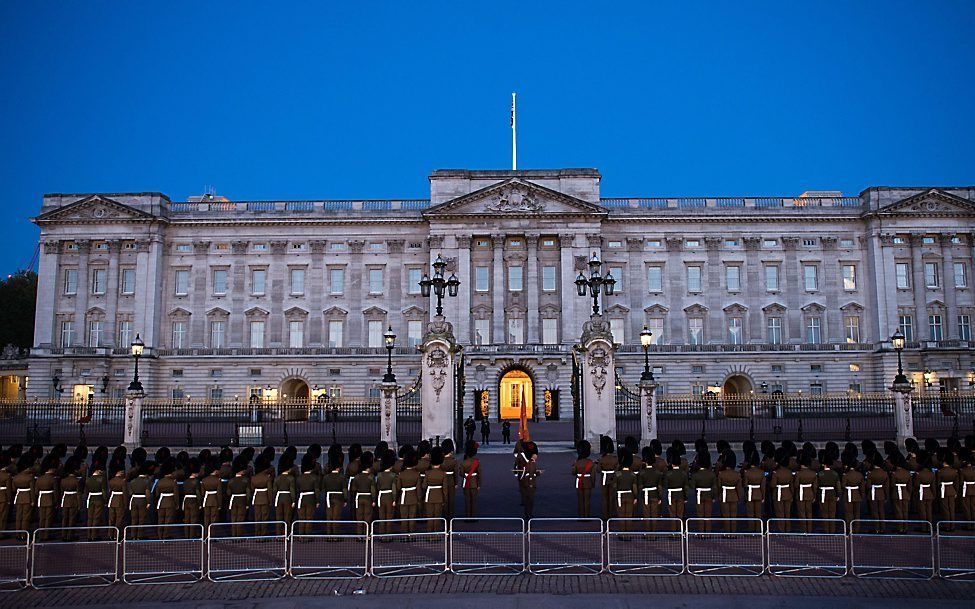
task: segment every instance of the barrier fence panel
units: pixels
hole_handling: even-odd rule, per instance
[[[287,524],[281,521],[262,522],[218,523],[210,524],[207,543],[208,561],[208,578],[212,581],[254,581],[282,579],[288,572],[287,555]]]
[[[524,572],[526,565],[525,538],[525,521],[520,518],[455,518],[451,521],[450,536],[450,570],[457,574],[498,575],[518,574]]]
[[[805,577],[842,577],[846,575],[848,562],[846,536],[846,522],[840,519],[769,519],[766,524],[767,560],[769,574],[780,576]]]
[[[881,523],[874,520],[855,520],[851,522],[850,535],[850,556],[851,572],[858,577],[867,577],[905,579],[930,579],[935,575],[932,527],[928,521],[907,520],[900,521],[888,520]]]
[[[203,526],[198,524],[185,525],[180,524],[148,525],[127,526],[123,533],[122,556],[122,578],[125,583],[137,584],[190,583],[201,580],[204,574],[204,557]]]
[[[937,555],[938,575],[943,578],[956,581],[975,581],[975,521],[942,521],[937,524]]]
[[[293,522],[291,529],[291,536],[289,570],[291,576],[297,578],[360,578],[368,575],[368,555],[369,523],[358,521],[328,522],[310,520]]]
[[[448,570],[448,531],[446,519],[440,518],[416,518],[407,520],[375,520],[371,526],[371,555],[372,561],[371,574],[378,577],[398,577],[441,574]]]
[[[694,575],[721,576],[758,576],[763,573],[765,566],[763,523],[760,519],[739,518],[735,519],[705,518],[688,518],[685,531],[687,571]]]
[[[534,518],[528,522],[528,567],[530,572],[534,574],[582,575],[595,575],[601,572],[604,564],[603,521],[597,518]]]
[[[607,565],[609,573],[623,575],[680,575],[684,570],[683,526],[681,519],[657,518],[648,519],[638,518],[615,518],[607,521],[606,537]]]
[[[29,533],[25,531],[8,530],[0,532],[0,591],[18,590],[27,586],[29,577],[28,569],[29,549]]]
[[[30,584],[36,588],[47,588],[109,585],[117,581],[119,530],[114,527],[39,528],[34,532],[32,542]]]

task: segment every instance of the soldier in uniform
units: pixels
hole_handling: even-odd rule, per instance
[[[144,460],[140,464],[136,475],[129,484],[129,493],[128,507],[130,515],[131,525],[135,526],[148,524],[149,504],[149,499],[152,481],[149,476],[149,465]],[[140,534],[138,530],[134,530],[135,535],[137,539]]]
[[[35,482],[35,494],[37,498],[38,518],[38,529],[50,529],[53,522],[56,506],[59,500],[58,493],[58,478],[57,474],[59,465],[55,454],[51,452],[42,462],[41,473]]]
[[[959,470],[960,484],[961,488],[960,497],[960,502],[964,519],[970,522],[975,521],[975,463],[973,463],[973,453],[971,448],[965,447],[960,453],[961,468]]]
[[[686,488],[688,484],[688,477],[681,467],[681,454],[673,445],[667,449],[667,459],[669,467],[664,476],[668,504],[669,518],[683,519],[686,500]]]
[[[377,499],[376,501],[380,520],[388,521],[395,518],[396,501],[398,493],[398,474],[393,470],[396,463],[396,454],[392,450],[387,448],[381,456],[380,461],[380,470],[376,477]],[[389,522],[380,525],[379,533],[387,533],[391,530]]]
[[[444,486],[445,499],[444,508],[444,516],[448,521],[454,517],[456,488],[456,476],[458,468],[457,460],[454,453],[455,451],[454,441],[449,438],[441,442],[441,449],[443,450],[444,456],[442,467],[445,477]]]
[[[886,516],[886,501],[888,493],[889,476],[882,466],[882,456],[876,451],[864,462],[867,472],[866,482],[869,498],[868,508],[871,519],[876,521],[876,532],[881,533],[884,529],[883,522]]]
[[[900,521],[909,520],[909,506],[912,493],[912,476],[907,467],[907,462],[904,456],[895,448],[888,457],[891,469],[889,486],[894,519]],[[903,533],[907,531],[905,523],[900,523],[897,530]]]
[[[479,461],[476,456],[477,452],[477,444],[473,439],[466,441],[464,458],[460,465],[461,482],[465,501],[465,515],[471,519],[476,516],[476,505],[477,495],[480,485]]]
[[[224,503],[223,488],[220,477],[220,464],[218,459],[214,459],[209,465],[207,474],[200,483],[200,490],[202,494],[202,499],[201,503],[203,514],[204,535],[209,535],[210,526],[214,523],[219,521],[221,507]]]
[[[434,447],[430,455],[430,467],[423,475],[422,482],[423,492],[424,514],[428,520],[428,530],[432,532],[437,531],[440,525],[435,519],[443,518],[444,500],[446,481],[446,475],[443,469],[444,452],[440,447]]]
[[[487,418],[481,420],[481,425],[480,429],[482,438],[482,443],[487,446],[490,441],[490,424]]]
[[[614,441],[607,436],[600,436],[600,451],[601,455],[597,462],[597,467],[601,484],[602,516],[604,520],[613,517],[613,507],[615,503],[615,478],[619,463],[618,458],[615,453]]]
[[[326,528],[331,535],[338,532],[339,528],[336,523],[342,519],[342,512],[346,502],[346,489],[350,488],[343,471],[344,455],[341,448],[333,445],[329,450],[327,455],[328,461],[327,469],[319,481],[314,474],[315,470],[313,462],[309,462],[308,466],[311,470],[306,469],[306,463],[302,465],[302,473],[296,481],[296,485],[299,498],[299,517],[303,520],[309,520],[313,518],[315,508],[318,504],[320,494],[324,494],[325,504],[325,518],[329,523]]]
[[[504,445],[510,443],[511,437],[511,425],[510,421],[506,419],[502,423],[501,427],[502,435],[502,441]]]
[[[666,460],[662,456],[663,452],[662,445],[659,439],[654,438],[649,445],[653,454],[653,461],[648,460],[646,456],[644,456],[644,461],[654,466],[660,473],[664,473],[667,471],[668,467]]]
[[[856,467],[856,453],[852,451],[845,451],[842,456],[842,461],[844,469],[841,482],[843,491],[844,511],[844,517],[849,531],[852,521],[860,518],[860,505],[862,500],[865,481],[863,475]]]
[[[616,477],[616,507],[618,518],[629,519],[634,517],[638,494],[637,476],[632,469],[633,465],[633,454],[625,447],[619,450],[619,460],[620,468]],[[621,524],[621,530],[626,531],[630,530],[630,523],[625,520]]]
[[[632,463],[631,470],[635,473],[642,469],[643,465],[643,461],[640,455],[639,441],[635,437],[631,436],[626,436],[624,439],[624,447],[629,450],[633,461]]]
[[[126,514],[129,497],[129,483],[127,482],[124,461],[117,461],[110,465],[108,488],[108,525],[117,528],[121,533],[125,527]],[[64,518],[68,517],[67,509],[63,506],[67,503],[67,499],[62,499],[62,508],[64,512]],[[67,477],[61,481],[63,490],[68,482]],[[77,503],[77,493],[74,499]]]
[[[745,454],[745,466],[742,471],[742,479],[745,496],[745,518],[763,520],[768,472],[762,467],[759,454],[756,450]],[[752,527],[755,532],[760,531],[761,523],[753,523]]]
[[[87,527],[101,527],[104,523],[105,494],[108,489],[104,475],[104,463],[93,459],[90,470],[90,474],[85,482],[87,521]],[[89,531],[89,541],[93,541],[96,537],[93,531]]]
[[[949,450],[942,450],[938,456],[942,464],[936,475],[936,481],[940,501],[941,519],[948,521],[956,521],[956,498],[958,494],[957,489],[960,479],[958,472],[954,467],[954,454]],[[952,531],[953,525],[946,525],[945,530]]]
[[[200,517],[201,499],[200,460],[195,457],[188,460],[186,466],[186,477],[182,486],[181,492],[182,496],[181,506],[183,514],[183,523],[187,525],[196,524],[200,524]]]
[[[415,530],[415,521],[420,501],[419,489],[420,485],[420,475],[417,469],[418,458],[416,452],[410,451],[403,457],[403,468],[398,477],[399,489],[398,503],[400,508],[400,518],[404,519],[403,532],[411,532]]]
[[[234,476],[228,481],[227,490],[229,497],[229,510],[230,520],[233,524],[232,533],[234,537],[244,536],[244,528],[242,524],[246,521],[251,498],[250,496],[251,490],[248,474],[247,462],[242,459],[243,453],[234,464]]]
[[[4,451],[0,450],[0,530],[7,530],[7,526],[9,515],[9,508],[12,501],[14,492],[12,480],[13,478],[11,471],[13,468],[9,451]]]
[[[172,457],[162,464],[160,471],[162,477],[157,482],[153,493],[157,517],[158,525],[168,525],[176,523],[178,510],[180,505],[180,492],[175,477],[175,461]],[[169,538],[169,528],[163,527],[160,531],[160,538]]]
[[[735,521],[738,517],[738,508],[742,493],[742,478],[736,470],[737,460],[734,452],[730,448],[726,448],[721,454],[716,482],[716,487],[719,491],[720,510],[721,518],[728,521],[728,529],[734,533],[737,526]]]
[[[255,462],[255,473],[250,479],[250,494],[253,507],[254,521],[258,523],[255,527],[255,534],[263,537],[267,532],[267,524],[262,524],[269,521],[271,517],[271,509],[273,502],[272,488],[273,480],[273,467],[270,461],[263,455]]]
[[[770,489],[773,494],[773,514],[776,519],[791,519],[791,509],[794,498],[793,493],[794,475],[789,466],[791,458],[786,450],[780,447],[776,452],[776,458],[779,465],[769,476]],[[786,522],[784,528],[787,533],[790,529],[790,525]]]
[[[276,520],[283,521],[289,528],[293,518],[293,513],[297,496],[294,471],[294,458],[290,452],[286,451],[279,460],[278,473],[273,482],[274,511]]]
[[[528,442],[525,447],[525,453],[529,460],[526,464],[519,481],[519,485],[523,499],[524,505],[524,517],[526,521],[530,520],[533,516],[535,494],[538,476],[542,474],[543,470],[539,469],[537,464],[538,456],[538,452],[537,445],[533,442]]]
[[[794,495],[796,499],[796,517],[802,521],[800,525],[803,532],[808,533],[812,532],[814,512],[813,508],[818,490],[818,476],[814,467],[813,459],[808,449],[804,449],[800,455],[799,462],[799,469],[794,478]]]
[[[639,488],[639,495],[642,505],[642,514],[644,518],[656,520],[660,517],[661,491],[664,485],[664,472],[657,467],[655,450],[652,444],[643,448],[643,467],[637,474],[637,480]],[[651,521],[649,530],[655,530],[656,524]],[[658,441],[657,446],[661,446]]]
[[[691,476],[691,486],[694,492],[695,508],[695,514],[697,518],[703,518],[703,530],[709,533],[712,529],[713,504],[715,496],[716,477],[711,468],[711,460],[710,453],[704,444],[702,452],[697,452],[694,461],[696,469]]]
[[[351,482],[351,493],[353,500],[354,520],[361,522],[371,522],[373,509],[376,502],[377,490],[374,477],[371,472],[374,459],[371,451],[366,451],[359,457],[359,472]]]
[[[821,462],[821,468],[817,475],[817,481],[819,508],[820,517],[826,520],[824,527],[825,533],[834,533],[837,510],[837,505],[841,487],[839,474],[833,468],[835,461],[830,450],[826,450],[826,457]]]
[[[591,444],[585,440],[580,440],[577,444],[577,460],[573,463],[572,471],[575,481],[575,486],[577,497],[578,514],[580,518],[588,518],[590,515],[590,509],[591,491],[593,487],[593,474],[594,462],[590,459],[591,451]]]
[[[25,454],[20,460],[17,467],[18,473],[11,479],[14,492],[15,522],[16,530],[29,531],[35,502],[35,481],[33,473],[34,458],[29,454]]]

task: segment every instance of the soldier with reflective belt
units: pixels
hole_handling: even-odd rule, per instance
[[[525,444],[525,455],[529,458],[521,475],[519,482],[519,486],[524,502],[524,517],[526,522],[533,518],[534,502],[538,476],[542,474],[543,470],[539,469],[537,464],[538,456],[538,451],[537,446],[532,441]]]
[[[38,518],[38,528],[43,529],[51,528],[58,499],[58,479],[57,474],[58,466],[57,459],[53,454],[49,454],[44,460],[41,468],[42,472],[35,482],[35,493],[37,498]],[[49,535],[45,534],[42,539],[47,539]]]
[[[892,470],[890,477],[890,487],[894,520],[905,521],[909,519],[909,508],[912,491],[912,477],[904,457],[899,451],[890,455]],[[900,533],[907,532],[907,525],[902,522],[896,526]]]
[[[372,452],[366,451],[360,455],[358,472],[352,481],[350,488],[353,499],[354,519],[361,522],[371,522],[373,509],[376,503],[377,489],[371,470],[374,461]]]
[[[85,482],[85,487],[87,522],[87,527],[98,527],[103,526],[104,522],[105,493],[107,492],[107,486],[104,474],[104,463],[97,461],[93,461],[90,468],[91,472]],[[89,541],[94,541],[97,537],[93,531],[89,531],[88,535]]]
[[[654,521],[660,517],[662,490],[664,483],[664,472],[659,469],[656,464],[652,447],[648,446],[643,448],[643,467],[637,474],[637,481],[639,489],[639,498],[641,502],[643,518],[652,519],[648,524],[648,530],[656,530],[656,525]]]
[[[938,456],[942,464],[936,475],[937,487],[940,501],[941,519],[948,521],[956,521],[956,500],[960,478],[958,471],[954,467],[954,454],[949,450],[945,450]],[[952,531],[953,525],[945,525],[945,530]]]
[[[129,490],[128,509],[129,509],[131,525],[135,526],[148,524],[149,504],[149,494],[151,486],[151,481],[148,475],[149,467],[147,463],[143,462],[138,467],[138,473],[132,480],[129,485]],[[141,534],[138,530],[134,530],[134,538],[138,538]]]
[[[448,521],[454,517],[456,486],[456,475],[458,467],[457,459],[454,454],[455,448],[453,442],[449,437],[441,442],[441,448],[444,453],[444,457],[442,467],[445,477],[444,484],[444,516]]]
[[[187,476],[182,485],[182,495],[181,506],[184,524],[199,524],[200,520],[201,496],[200,463],[198,458],[194,457],[189,460],[186,471]]]
[[[621,468],[617,473],[615,489],[616,497],[616,512],[618,517],[622,519],[629,519],[634,517],[636,504],[638,499],[638,488],[636,474],[632,471],[633,461],[633,454],[626,448],[621,448],[619,452],[619,461]],[[620,524],[620,529],[624,531],[630,530],[631,522],[624,520]]]
[[[695,470],[691,476],[691,485],[694,495],[696,517],[706,519],[703,523],[703,530],[709,533],[712,529],[713,504],[715,496],[716,477],[711,468],[711,459],[710,454],[705,447],[703,452],[698,452],[695,459]]]
[[[732,450],[727,449],[722,453],[719,463],[719,469],[716,482],[719,496],[721,518],[729,520],[728,529],[732,532],[736,530],[737,525],[734,519],[738,519],[739,509],[739,504],[742,494],[742,480],[739,474],[735,471],[736,465],[736,455]]]
[[[293,513],[297,496],[295,480],[293,458],[289,453],[280,458],[278,468],[278,474],[274,479],[272,488],[275,519],[286,523],[289,528],[293,518]]]
[[[312,461],[302,463],[302,472],[296,481],[296,487],[298,495],[298,504],[299,520],[312,520],[315,509],[319,502],[318,498],[321,493],[324,497],[325,503],[325,517],[328,522],[327,531],[332,535],[339,531],[338,521],[342,520],[342,512],[346,502],[347,491],[349,484],[343,471],[344,455],[340,448],[331,447],[328,452],[328,463],[327,470],[320,479],[315,476],[315,469]]]
[[[445,500],[446,474],[443,469],[444,453],[441,447],[434,447],[430,454],[430,467],[423,475],[422,480],[424,503],[424,512],[427,518],[431,519],[428,524],[428,530],[432,532],[438,530],[440,524],[432,519],[442,518]]]
[[[688,482],[687,476],[681,467],[681,456],[676,448],[672,446],[667,450],[667,458],[670,468],[664,475],[664,483],[666,490],[669,514],[670,518],[683,519],[686,499],[686,489]]]
[[[844,452],[842,456],[844,471],[841,481],[842,491],[842,497],[844,505],[844,518],[850,531],[851,523],[860,517],[860,506],[863,496],[865,482],[862,473],[855,467],[856,463],[855,455],[850,452]]]
[[[794,474],[789,467],[790,457],[781,447],[776,452],[776,460],[778,467],[770,474],[769,483],[772,495],[773,516],[778,519],[791,519],[792,505],[794,498],[793,492],[794,484]],[[784,528],[786,532],[791,530],[790,524],[786,521]]]
[[[831,459],[824,459],[817,475],[818,500],[820,517],[826,520],[824,527],[825,533],[835,533],[835,522],[840,485],[840,477],[832,467]]]
[[[477,496],[480,485],[479,461],[476,456],[477,452],[477,443],[473,440],[468,440],[465,444],[465,451],[464,458],[460,464],[461,483],[465,501],[465,516],[470,517],[475,517]]]
[[[220,471],[217,463],[210,463],[207,474],[200,483],[200,491],[202,495],[202,499],[201,503],[203,514],[204,535],[208,536],[210,527],[214,523],[219,521],[221,507],[224,503],[223,488],[220,477]]]
[[[420,475],[416,468],[418,461],[417,454],[413,451],[408,451],[403,458],[403,468],[398,477],[399,485],[399,494],[398,501],[400,509],[400,518],[404,520],[403,527],[403,532],[411,532],[415,530],[416,523],[415,521],[420,500],[419,490],[420,482]]]
[[[33,469],[33,457],[26,453],[17,464],[18,474],[12,478],[12,486],[14,491],[15,523],[16,530],[30,531],[33,508],[35,501],[35,493]]]
[[[814,515],[813,508],[818,490],[818,477],[813,468],[813,460],[809,452],[804,451],[800,456],[799,469],[794,478],[794,495],[796,499],[796,517],[802,521],[800,525],[801,529],[804,533],[811,533],[813,526],[812,519]]]
[[[180,505],[180,492],[174,475],[175,471],[175,464],[171,457],[163,465],[161,469],[162,477],[158,480],[153,493],[158,525],[168,525],[176,523],[178,510]],[[167,538],[170,534],[170,529],[164,526],[160,531],[160,538]]]
[[[251,498],[250,482],[247,476],[246,464],[242,462],[235,462],[234,467],[234,475],[227,483],[227,493],[229,497],[229,508],[230,520],[233,524],[232,533],[234,537],[244,536],[245,530],[242,524],[246,521]]]
[[[745,496],[745,517],[751,519],[762,520],[764,516],[764,504],[766,496],[767,473],[760,465],[760,454],[754,450],[744,456],[747,464],[741,474]],[[751,526],[754,532],[761,532],[761,522],[753,522]]]
[[[973,453],[971,448],[964,448],[960,454],[962,463],[959,472],[961,490],[959,499],[961,506],[964,520],[970,522],[975,521],[975,463],[973,463]]]
[[[255,525],[255,535],[262,536],[267,535],[267,523],[270,519],[273,500],[272,492],[273,476],[273,467],[270,461],[261,455],[255,463],[255,473],[250,480],[250,491],[253,508]]]
[[[889,477],[882,467],[881,456],[877,453],[869,456],[865,461],[864,465],[867,471],[866,484],[868,495],[868,508],[871,519],[877,522],[875,529],[878,533],[884,530],[883,522],[886,516],[886,500],[888,495]]]
[[[377,506],[380,520],[391,520],[395,518],[396,499],[398,494],[398,476],[394,469],[396,462],[396,455],[392,450],[386,449],[379,462],[380,470],[376,477],[377,499]],[[379,533],[388,533],[392,527],[388,522],[380,525]]]
[[[123,531],[125,527],[125,518],[129,492],[129,485],[126,480],[124,467],[121,462],[110,466],[110,478],[108,482],[108,525]],[[62,479],[62,494],[66,487],[67,479]],[[62,498],[62,506],[68,502],[67,498]],[[67,517],[66,511],[63,516]],[[77,495],[74,500],[77,501]]]
[[[0,451],[0,530],[6,530],[9,516],[9,507],[12,502],[14,493],[12,479],[12,472],[14,468],[10,461],[10,455],[5,451]]]
[[[602,515],[603,520],[613,517],[613,508],[615,504],[615,477],[619,464],[618,459],[614,452],[614,442],[607,436],[600,436],[600,449],[601,455],[597,462],[597,469],[601,485]]]
[[[591,491],[593,487],[593,469],[594,465],[593,461],[589,458],[591,453],[591,446],[589,442],[585,440],[580,440],[577,444],[577,460],[573,463],[572,472],[574,479],[577,498],[578,517],[587,519],[590,515],[590,507]]]

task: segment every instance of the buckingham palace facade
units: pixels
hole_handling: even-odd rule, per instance
[[[433,308],[417,284],[439,254],[461,282],[458,296],[444,300],[444,313],[463,348],[467,392],[488,397],[491,415],[497,415],[499,386],[510,371],[531,380],[536,405],[550,399],[548,416],[567,416],[572,350],[591,311],[591,299],[577,296],[574,280],[594,253],[618,282],[603,304],[618,347],[617,370],[623,383],[636,384],[644,363],[639,334],[645,325],[654,333],[650,359],[663,393],[692,394],[717,386],[729,394],[765,391],[822,393],[884,391],[897,369],[889,338],[898,327],[906,334],[905,367],[912,380],[933,392],[968,388],[975,380],[972,334],[975,239],[975,187],[870,187],[854,198],[821,191],[790,197],[602,198],[599,172],[592,169],[503,171],[437,170],[430,177],[430,198],[423,200],[232,201],[212,194],[177,203],[161,193],[47,194],[35,223],[42,228],[34,346],[29,359],[27,398],[121,396],[133,374],[129,344],[138,333],[147,346],[139,368],[149,397],[210,400],[375,395],[387,362],[382,335],[390,325],[398,338],[392,364],[401,385],[414,382],[421,362],[416,348]]]

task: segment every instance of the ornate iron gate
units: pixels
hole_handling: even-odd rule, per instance
[[[577,349],[572,348],[572,357],[571,393],[573,408],[573,419],[574,441],[577,442],[583,438],[584,430],[584,405],[581,367],[578,359],[579,355]]]
[[[464,421],[465,371],[465,366],[463,353],[458,353],[455,375],[455,416],[454,435],[455,449],[459,451],[464,445],[464,431],[463,427]]]
[[[407,444],[414,445],[419,442],[421,434],[422,418],[421,393],[422,379],[422,373],[419,373],[415,381],[411,387],[396,395],[397,441],[400,445]]]
[[[639,440],[640,436],[640,396],[638,391],[634,391],[626,387],[622,378],[617,373],[615,377],[615,412],[617,436],[617,441],[621,441],[628,436],[633,436]]]

